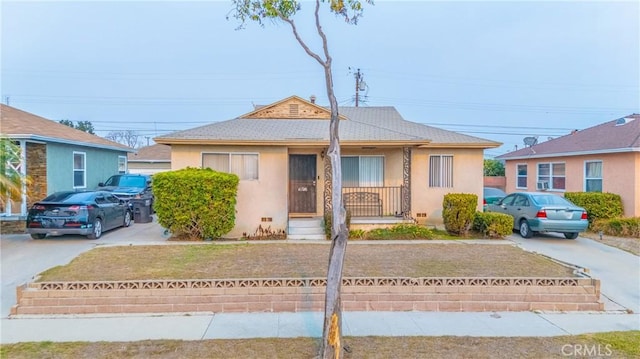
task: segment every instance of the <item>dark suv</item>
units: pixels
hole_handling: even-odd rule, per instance
[[[153,205],[153,196],[151,186],[151,177],[147,175],[137,174],[120,174],[112,176],[103,183],[99,183],[98,189],[111,192],[117,197],[126,201],[137,198],[151,199],[151,205]]]

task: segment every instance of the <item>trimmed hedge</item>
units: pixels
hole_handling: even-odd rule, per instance
[[[596,232],[602,231],[604,234],[614,236],[640,238],[640,217],[633,217],[629,218],[600,219],[593,222],[592,230]]]
[[[513,230],[514,220],[512,216],[503,213],[485,212],[476,212],[473,223],[473,229],[478,232],[483,234],[485,237],[496,238],[503,238],[508,235],[512,234]]]
[[[464,235],[468,234],[469,230],[472,226],[478,202],[478,198],[476,194],[454,193],[444,195],[442,216],[444,221],[445,229],[450,233],[460,235]]]
[[[591,226],[595,220],[617,218],[623,216],[623,207],[620,195],[611,193],[589,192],[565,192],[564,197],[579,206],[584,208],[587,212],[590,225]]]
[[[219,238],[232,230],[235,225],[235,211],[237,190],[239,179],[235,174],[217,172],[210,169],[188,168],[180,170],[157,173],[153,177],[153,189],[155,198],[154,207],[160,224],[172,232],[175,236],[190,239],[212,239]]]

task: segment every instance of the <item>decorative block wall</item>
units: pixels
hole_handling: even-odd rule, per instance
[[[31,283],[18,288],[18,304],[12,308],[11,315],[88,314],[122,313],[211,312],[291,312],[323,310],[326,279],[312,278],[308,279],[233,279],[79,282],[53,282]],[[577,278],[344,278],[342,292],[343,310],[348,311],[527,311],[534,310],[557,311],[598,311],[604,309],[600,296],[600,280]]]

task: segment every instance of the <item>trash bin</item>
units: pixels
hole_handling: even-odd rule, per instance
[[[134,222],[139,223],[147,223],[152,222],[151,211],[151,199],[132,199],[133,208]]]

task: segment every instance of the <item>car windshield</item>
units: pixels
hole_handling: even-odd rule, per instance
[[[144,188],[146,185],[146,177],[142,176],[112,176],[106,181],[105,186],[133,187],[137,187]]]
[[[42,200],[42,202],[55,202],[64,203],[81,202],[79,203],[90,201],[94,198],[95,192],[58,192],[49,196]]]
[[[559,196],[553,195],[532,195],[533,200],[538,204],[541,205],[556,205],[569,206],[573,206],[573,204],[564,198]]]

